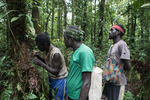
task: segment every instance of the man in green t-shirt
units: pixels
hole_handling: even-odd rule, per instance
[[[69,26],[68,26],[64,32],[64,42],[67,48],[71,47],[73,50],[74,51],[71,57],[70,66],[69,74],[68,74],[67,78],[67,82],[68,100],[86,100],[88,99],[88,95],[91,83],[91,78],[92,68],[93,70],[95,60],[93,52],[90,48],[81,42],[81,40],[83,37],[83,31],[81,31],[78,27],[71,25]]]

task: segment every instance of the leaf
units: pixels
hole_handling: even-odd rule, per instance
[[[2,7],[8,4],[0,2],[0,7]]]
[[[0,13],[0,19],[1,19],[7,15],[7,14],[11,12],[17,11],[19,10],[9,10],[8,12],[4,12]]]
[[[119,9],[122,8],[122,7],[132,1],[127,1],[129,2],[126,2],[119,7]]]
[[[31,27],[35,27],[33,25],[33,23],[30,16],[26,15],[31,26]]]
[[[19,17],[26,15],[24,14],[19,14]]]
[[[136,73],[138,79],[140,80],[141,79],[140,74],[141,73]]]
[[[20,85],[19,84],[18,82],[17,86],[17,90],[20,91],[21,89]]]
[[[39,98],[34,94],[29,94],[28,97],[30,99],[34,99]]]
[[[33,27],[29,27],[30,30],[33,35],[35,35],[35,29]]]
[[[150,3],[146,3],[148,4],[144,4],[140,7],[143,7],[150,6]]]
[[[113,22],[113,23],[118,20],[121,15],[123,15],[129,11],[130,10],[127,10],[125,11],[116,18]]]
[[[20,18],[18,17],[13,17],[11,20],[11,22],[13,22],[17,20],[18,19]]]
[[[2,66],[3,62],[4,61],[6,57],[4,56],[0,61],[0,66]]]

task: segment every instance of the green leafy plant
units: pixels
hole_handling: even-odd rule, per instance
[[[129,91],[127,91],[124,96],[124,100],[135,100],[135,98],[134,98],[132,93]]]

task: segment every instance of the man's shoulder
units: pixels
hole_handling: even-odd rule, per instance
[[[120,46],[124,46],[123,45],[127,46],[127,43],[123,40],[121,40],[116,43]]]
[[[92,49],[88,46],[84,44],[82,44],[82,46],[81,50],[84,51],[92,51]]]
[[[52,52],[50,52],[55,54],[56,53],[61,53],[60,49],[56,47],[53,47]]]

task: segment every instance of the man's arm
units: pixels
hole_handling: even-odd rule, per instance
[[[130,60],[128,60],[122,59],[122,60],[125,65],[124,66],[124,70],[130,70],[132,66],[131,67],[131,63]]]
[[[91,72],[82,72],[82,78],[83,82],[80,93],[79,100],[86,100],[88,96],[89,91],[91,84]]]
[[[40,60],[36,58],[35,57],[34,64],[41,66],[47,70],[49,72],[55,75],[58,75],[59,71],[61,68],[61,58],[59,53],[55,53],[53,57],[52,64],[53,64],[53,68],[50,67],[44,63]]]

